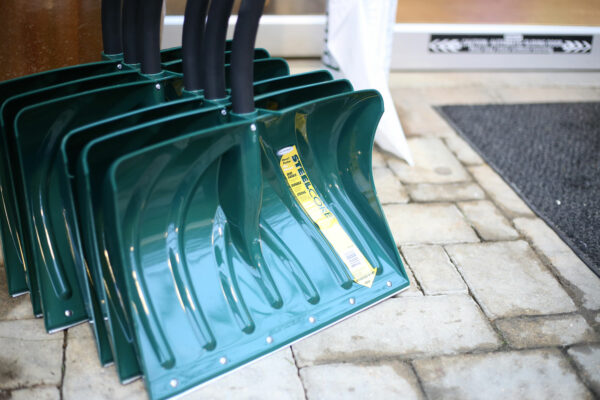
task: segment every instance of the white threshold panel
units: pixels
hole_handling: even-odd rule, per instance
[[[526,69],[541,70],[600,70],[600,27],[567,26],[470,24],[396,24],[394,28],[394,41],[392,55],[392,70],[478,70],[503,69],[522,70]],[[296,58],[321,57],[323,50],[326,25],[326,17],[322,15],[264,15],[261,20],[256,46],[266,48],[272,56]],[[184,16],[166,16],[164,22],[162,48],[180,46]],[[232,16],[229,23],[228,37],[232,37],[237,16]]]
[[[451,24],[396,24],[394,28],[394,47],[392,55],[392,68],[403,70],[468,70],[513,69],[517,70],[530,69],[538,70],[557,69],[600,69],[600,27],[554,26],[531,25]]]
[[[273,57],[309,58],[320,57],[323,50],[326,19],[325,15],[263,15],[260,22],[260,26],[256,41],[256,47],[266,48]],[[166,16],[164,20],[161,48],[180,46],[183,27],[183,16]],[[229,21],[228,38],[232,38],[237,16],[231,16]]]

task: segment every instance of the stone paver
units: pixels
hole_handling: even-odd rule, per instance
[[[455,90],[454,88],[442,87],[432,87],[420,88],[412,91],[413,96],[419,96],[430,104],[435,105],[462,104],[483,104],[498,103],[498,96],[492,91],[487,90],[484,86],[472,86],[470,87],[463,87],[459,90]]]
[[[469,167],[469,170],[473,175],[477,181],[490,196],[501,207],[503,211],[512,216],[527,215],[532,217],[533,213],[529,208],[517,194],[487,165]]]
[[[547,226],[541,219],[518,218],[514,220],[514,224],[519,231],[533,242],[533,244],[549,261],[556,269],[562,278],[569,284],[572,291],[585,308],[595,310],[600,309],[600,278],[591,271],[555,233],[552,229]]]
[[[396,108],[403,127],[404,131],[407,136],[418,135],[424,135],[437,136],[441,137],[455,135],[454,131],[447,123],[430,105],[423,101],[410,101],[406,102],[397,95],[393,93],[396,104]]]
[[[422,204],[388,205],[383,207],[388,222],[397,245],[406,244],[433,244],[479,242],[478,237],[454,204]]]
[[[60,400],[60,393],[58,387],[46,387],[42,386],[42,387],[27,388],[18,390],[11,391],[11,397],[7,398],[13,400],[29,400],[33,399],[40,400]]]
[[[494,205],[489,201],[475,201],[471,202],[462,202],[457,204],[476,230],[483,239],[489,241],[508,240],[515,239],[519,237],[518,233]]]
[[[553,72],[528,71],[518,72],[510,71],[506,72],[492,71],[429,71],[424,73],[416,72],[391,73],[390,78],[390,84],[392,88],[398,88],[398,93],[401,97],[406,88],[426,88],[426,87],[462,89],[472,87],[493,92],[496,87],[504,87],[529,88],[535,87],[556,86],[562,88],[571,88],[576,89],[600,86],[600,72],[561,71]]]
[[[381,204],[407,203],[409,200],[408,194],[406,190],[400,182],[388,168],[377,168],[373,170],[373,175],[379,200]]]
[[[432,399],[458,399],[462,400],[475,399],[497,400],[517,399],[591,399],[592,395],[578,378],[569,363],[557,349],[469,355],[415,361],[414,365],[428,397]]]
[[[44,331],[43,320],[15,320],[13,321],[0,321],[0,389],[13,389],[36,385],[59,385],[61,378],[62,350],[64,337],[62,332],[49,335]]]
[[[87,323],[69,329],[67,341],[65,367],[65,374],[63,386],[63,395],[65,400],[73,400],[80,399],[93,400],[110,399],[136,400],[148,399],[142,379],[125,385],[120,385],[116,370],[114,365],[105,368],[101,367],[96,351],[96,347],[91,329]]]
[[[411,198],[417,202],[445,202],[465,200],[480,200],[485,198],[485,194],[481,188],[476,184],[472,182],[465,182],[463,183],[437,184],[429,184],[425,183],[421,184],[407,185],[407,189]]]
[[[450,294],[455,293],[467,293],[467,287],[453,265],[442,247],[437,246],[403,246],[402,251],[426,295]]]
[[[516,348],[522,348],[546,346],[563,346],[592,341],[599,339],[597,335],[582,316],[577,314],[527,318],[516,318],[496,321],[496,325],[511,347]]]
[[[450,149],[462,163],[469,165],[476,165],[484,163],[483,159],[459,136],[451,136],[444,139]]]
[[[501,101],[508,103],[537,103],[542,102],[544,103],[556,101],[565,102],[573,101],[577,102],[582,101],[596,101],[600,100],[600,93],[592,88],[557,88],[553,87],[547,88],[540,87],[536,88],[511,87],[505,88],[496,88],[494,91]]]
[[[296,368],[290,348],[287,347],[253,364],[238,370],[197,390],[184,397],[185,400],[202,399],[209,399],[213,400],[238,398],[243,399],[255,399],[276,400],[281,399],[304,400],[304,390]]]
[[[597,396],[600,396],[600,345],[587,345],[575,346],[569,349],[568,352],[569,356],[573,359],[577,367]]]
[[[388,165],[400,179],[404,183],[441,183],[460,182],[472,180],[464,168],[452,153],[444,144],[442,140],[435,138],[430,138],[421,137],[408,139],[408,143],[412,153],[414,165],[410,166],[401,160],[389,158]]]
[[[399,298],[392,298],[376,306],[294,345],[293,349],[300,367],[317,364],[356,360],[365,361],[380,357],[388,358],[393,356],[414,357],[462,352],[485,349],[495,349],[500,345],[500,341],[472,299],[465,295],[448,295]]]
[[[335,398],[353,400],[396,398],[408,399],[423,399],[424,397],[418,385],[417,379],[413,371],[408,365],[401,363],[395,363],[387,365],[368,365],[336,364],[315,366],[300,369],[300,374],[306,388],[307,400],[313,400]]]
[[[451,245],[446,248],[454,263],[458,268],[473,294],[489,317],[493,319],[501,317],[512,317],[522,315],[534,315],[560,313],[576,311],[574,303],[554,277],[539,260],[526,242],[522,241],[473,244]]]

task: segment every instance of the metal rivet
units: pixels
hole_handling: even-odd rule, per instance
[[[227,115],[227,113],[226,109],[222,109],[221,112],[222,115],[225,116]]]
[[[160,90],[161,89],[161,85],[157,83],[155,86],[156,90]]]
[[[312,316],[309,317],[309,322],[311,323],[315,323],[316,319]]]
[[[355,300],[354,298],[350,298],[349,301],[350,304],[353,305],[355,304]]]
[[[225,365],[227,362],[227,358],[225,357],[221,357],[219,361],[221,363],[219,364]]]
[[[119,70],[122,70],[123,67],[122,64],[118,63],[120,64],[117,64],[116,68]]]
[[[559,205],[561,205],[561,201],[560,200],[556,200],[556,204]]]
[[[174,388],[178,386],[178,381],[177,379],[173,379],[170,381],[170,385]]]
[[[273,338],[270,336],[269,335],[266,339],[266,341],[269,345],[270,344],[273,342]]]
[[[391,281],[387,281],[386,283],[387,287],[392,287],[392,282]]]
[[[66,317],[70,317],[72,315],[72,311],[70,310],[65,310],[64,314],[65,314]]]
[[[256,131],[257,129],[256,125],[254,124],[253,123],[250,127],[250,128],[252,131]]]

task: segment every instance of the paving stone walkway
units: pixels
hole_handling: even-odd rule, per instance
[[[412,283],[410,289],[352,318],[214,382],[185,397],[191,399],[493,399],[589,399],[600,396],[600,281],[576,256],[481,159],[431,107],[440,104],[600,101],[600,73],[439,73],[393,73],[390,80],[398,111],[407,133],[415,161],[414,167],[376,151],[373,162],[375,179],[380,198]],[[124,386],[120,385],[113,367],[100,368],[90,328],[84,324],[50,336],[44,332],[42,320],[32,319],[28,296],[7,299],[4,271],[0,269],[0,399],[146,399],[142,380]],[[315,61],[292,62],[293,73],[319,68]]]

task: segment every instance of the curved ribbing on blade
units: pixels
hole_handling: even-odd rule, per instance
[[[352,280],[348,273],[344,263],[340,258],[333,254],[331,247],[323,236],[315,228],[314,224],[309,218],[293,196],[291,192],[286,188],[283,190],[276,190],[284,204],[298,223],[303,231],[310,239],[318,250],[321,255],[326,261],[327,266],[331,272],[335,280],[339,286],[345,289],[352,287]]]
[[[254,130],[249,129],[241,136],[241,142],[237,148],[223,155],[219,171],[219,201],[227,218],[233,242],[246,262],[249,271],[255,279],[270,305],[276,309],[282,307],[283,300],[273,279],[263,254],[261,246],[259,222],[263,190],[262,186],[261,153],[255,126]],[[224,164],[228,168],[223,168]]]
[[[50,212],[49,196],[52,166],[59,155],[55,150],[61,133],[60,129],[54,129],[50,128],[47,136],[41,144],[38,157],[41,163],[38,167],[41,175],[34,198],[30,200],[32,202],[33,210],[32,216],[35,233],[38,239],[38,243],[43,259],[43,266],[47,272],[52,286],[57,297],[61,299],[69,299],[72,295],[72,289],[63,267],[64,261],[60,259],[60,255],[51,234],[54,230],[49,216]],[[72,250],[72,254],[74,255],[76,239],[71,236],[71,231],[67,229],[67,240]]]
[[[129,294],[133,297],[131,300],[136,309],[144,330],[161,365],[165,368],[170,369],[175,365],[175,357],[170,346],[167,341],[165,334],[157,316],[156,310],[149,293],[147,284],[141,267],[139,249],[139,228],[142,210],[153,185],[154,177],[154,172],[163,170],[170,160],[169,154],[165,155],[157,159],[154,165],[149,165],[145,170],[133,191],[134,195],[129,201],[123,220],[132,221],[132,228],[125,232],[123,236],[124,242],[130,246],[127,250],[129,265],[136,289],[137,295]],[[130,269],[125,268],[125,274]]]
[[[214,218],[211,239],[213,249],[213,253],[223,294],[236,322],[241,330],[248,334],[253,332],[255,328],[255,324],[248,310],[246,303],[242,297],[234,267],[233,254],[233,250],[226,217],[221,207],[218,205]]]
[[[317,304],[320,299],[317,289],[306,271],[291,250],[266,221],[263,221],[260,225],[262,238],[269,247],[275,249],[281,262],[286,266],[291,274],[294,278],[297,285],[307,300],[311,304]]]
[[[12,245],[14,248],[19,260],[23,267],[23,270],[26,271],[27,269],[23,259],[23,252],[19,236],[16,232],[13,231],[13,225],[7,222],[6,227],[9,232]],[[6,222],[10,221],[9,217],[5,197],[6,199],[6,195],[4,192],[4,187],[0,183],[0,200],[2,204],[2,213],[4,214],[4,218]],[[3,243],[3,246],[9,246],[9,243]]]

